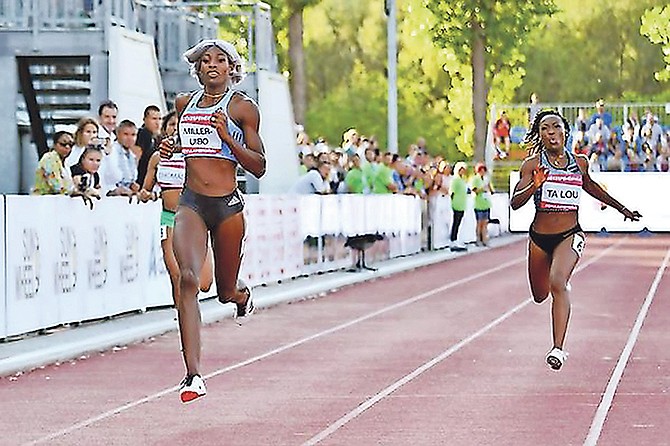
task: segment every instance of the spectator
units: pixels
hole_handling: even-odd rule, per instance
[[[74,136],[74,145],[70,154],[65,160],[65,164],[68,168],[78,163],[86,147],[92,140],[97,139],[99,126],[96,120],[91,117],[83,117],[78,121],[76,130]]]
[[[596,123],[596,119],[602,119],[603,125],[610,129],[612,128],[612,124],[613,120],[611,114],[605,110],[605,103],[602,98],[597,100],[595,104],[596,112],[590,117],[589,124],[591,126]]]
[[[157,139],[160,134],[161,122],[161,113],[159,107],[154,105],[150,105],[145,108],[143,115],[143,124],[137,133],[136,144],[140,150],[137,172],[137,184],[143,184],[147,169],[149,159],[156,149]]]
[[[314,149],[314,146],[311,141],[308,135],[304,130],[302,126],[299,126],[299,131],[296,139],[299,156],[302,156],[313,153]]]
[[[117,140],[113,144],[111,153],[105,161],[106,166],[103,173],[103,192],[107,195],[111,196],[116,195],[131,196],[139,191],[139,185],[136,181],[137,177],[137,158],[131,149],[135,144],[137,133],[136,125],[132,121],[124,120],[119,125],[116,132]]]
[[[626,149],[627,166],[626,171],[634,172],[642,170],[643,159],[637,151],[635,147],[630,147]]]
[[[668,147],[661,147],[660,151],[656,158],[655,163],[655,171],[660,172],[669,172],[669,166]]]
[[[55,133],[54,138],[54,145],[53,149],[43,155],[39,162],[35,175],[35,185],[32,193],[39,195],[46,195],[69,194],[72,190],[72,179],[69,170],[64,166],[64,161],[70,153],[74,142],[73,135],[68,132],[60,131]]]
[[[589,147],[588,143],[586,139],[586,134],[581,131],[577,131],[573,139],[572,148],[573,153],[578,154],[583,154],[588,156],[589,152]]]
[[[102,139],[103,146],[110,148],[109,144],[116,140],[116,123],[118,112],[118,107],[112,100],[105,100],[99,106],[98,111],[100,128],[98,130],[98,137]],[[106,149],[108,155],[110,149]]]
[[[654,154],[656,156],[664,142],[663,139],[663,129],[657,122],[657,117],[650,113],[647,116],[646,123],[641,128],[640,133],[641,131],[642,143],[647,142],[651,150]]]
[[[360,142],[361,142],[357,131],[355,128],[349,128],[343,135],[343,139],[342,148],[344,152],[349,156],[358,153]]]
[[[428,150],[426,141],[424,137],[418,137],[417,140],[416,145],[420,153],[428,153]]]
[[[619,149],[612,154],[612,156],[608,157],[606,165],[608,171],[612,171],[623,172],[625,168],[622,155],[622,151]]]
[[[476,221],[476,241],[477,245],[488,246],[488,223],[490,219],[491,200],[490,196],[493,192],[490,180],[487,174],[487,167],[482,163],[478,163],[475,168],[475,175],[472,180],[471,189],[475,193],[474,206]]]
[[[495,122],[493,131],[494,133],[494,142],[496,149],[498,158],[503,159],[509,155],[510,151],[510,133],[511,125],[505,110],[502,110],[500,116]],[[501,147],[501,145],[504,141],[505,147],[504,151]]]
[[[316,167],[316,159],[313,153],[304,154],[301,160],[301,165],[299,166],[300,170],[300,175],[304,175],[305,174],[310,170]]]
[[[578,111],[578,115],[575,121],[573,132],[581,132],[586,133],[588,129],[590,126],[587,122],[585,115],[585,111],[584,108],[579,108]]]
[[[80,156],[79,161],[70,168],[75,190],[80,194],[89,197],[100,198],[100,194],[101,186],[99,170],[103,156],[103,148],[98,145],[88,144]]]
[[[597,134],[601,135],[603,141],[609,140],[610,136],[610,131],[609,127],[604,124],[604,120],[598,117],[595,122],[590,127],[587,136],[589,144],[593,146],[597,140]]]
[[[316,167],[307,172],[306,174],[299,177],[290,190],[289,193],[298,194],[327,194],[331,192],[329,184],[327,180],[329,176],[331,167],[329,161],[324,161],[318,160]]]
[[[401,193],[405,193],[406,186],[403,180],[401,172],[404,172],[405,164],[403,159],[396,153],[389,153],[386,155],[390,157],[390,162],[389,167],[391,168],[392,178],[394,183],[396,187],[396,192]]]
[[[636,143],[640,135],[640,130],[641,126],[639,120],[635,111],[631,111],[627,118],[622,127],[622,139],[627,142]]]
[[[375,160],[372,168],[369,172],[368,178],[370,182],[372,193],[379,194],[387,194],[397,192],[397,187],[393,179],[392,170],[387,163],[391,163],[391,158],[381,154],[379,150],[372,151],[375,155]],[[366,151],[367,156],[368,151]]]
[[[539,103],[539,98],[538,96],[534,91],[530,96],[529,100],[530,104],[528,110],[529,120],[529,124],[533,122],[535,115],[540,111],[541,107]]]
[[[454,168],[455,175],[451,182],[451,205],[453,214],[450,238],[451,243],[450,248],[451,251],[463,251],[467,249],[464,245],[457,244],[458,232],[465,212],[468,192],[468,187],[465,178],[467,170],[467,165],[463,162],[457,162]]]
[[[344,181],[347,187],[347,191],[350,193],[361,194],[366,194],[370,192],[370,190],[362,170],[361,169],[361,160],[359,154],[354,154],[349,157],[350,161],[349,169],[345,176]]]

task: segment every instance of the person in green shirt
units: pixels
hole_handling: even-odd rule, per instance
[[[488,241],[488,224],[490,217],[491,202],[490,195],[493,191],[487,172],[486,166],[482,163],[478,163],[475,168],[475,175],[472,180],[471,184],[471,188],[475,195],[474,205],[476,220],[476,233],[477,243],[487,247]]]
[[[465,178],[467,170],[467,164],[464,162],[457,162],[454,169],[455,174],[451,182],[450,188],[451,192],[451,203],[453,215],[450,238],[451,244],[450,251],[463,251],[468,248],[457,244],[458,233],[465,211],[468,191],[468,187]]]
[[[359,154],[353,154],[350,159],[350,167],[344,179],[348,193],[353,193],[360,194],[369,193],[369,188],[362,170],[361,169],[361,162]]]

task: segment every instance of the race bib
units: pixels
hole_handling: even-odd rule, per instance
[[[540,208],[563,211],[569,211],[578,210],[582,187],[582,178],[581,174],[549,174],[548,178],[543,184],[540,204]]]
[[[197,154],[213,154],[219,152],[222,146],[222,142],[217,132],[211,125],[211,113],[202,113],[186,112],[181,118],[179,125],[179,134],[182,147],[182,152],[184,155]]]
[[[579,233],[577,233],[573,235],[572,245],[572,249],[576,252],[579,258],[581,258],[585,245],[585,239],[583,235]]]

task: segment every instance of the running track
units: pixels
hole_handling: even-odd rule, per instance
[[[573,316],[566,346],[571,356],[561,372],[553,372],[544,365],[544,355],[551,345],[548,301],[540,306],[530,303],[526,278],[525,241],[342,289],[323,297],[261,311],[241,329],[229,319],[203,328],[204,364],[209,394],[202,400],[183,407],[175,390],[183,372],[176,333],[169,333],[122,349],[37,370],[14,379],[0,378],[2,445],[313,445],[670,445],[670,359],[670,280],[666,268],[670,251],[670,236],[619,235],[607,237],[589,236],[584,256],[572,281]]]

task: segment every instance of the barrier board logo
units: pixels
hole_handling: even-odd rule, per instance
[[[38,294],[40,287],[40,261],[39,238],[37,230],[33,228],[24,228],[22,235],[22,243],[23,251],[21,261],[17,268],[17,296],[27,299],[33,298]]]
[[[94,234],[93,247],[93,258],[88,261],[88,274],[89,288],[98,289],[103,288],[107,282],[108,270],[108,246],[107,235],[104,227],[100,226],[95,226],[93,229]]]
[[[167,226],[160,226],[159,230],[160,232],[160,238],[155,237],[158,235],[154,232],[151,238],[151,246],[149,264],[149,275],[150,277],[168,274],[165,265],[160,241],[164,240],[163,235],[167,230]]]
[[[121,283],[130,283],[135,281],[139,275],[139,232],[136,224],[128,223],[125,227],[125,248],[120,261]]]
[[[75,289],[77,281],[77,249],[76,237],[74,229],[70,227],[60,227],[60,253],[59,258],[56,263],[55,274],[55,288],[57,293],[70,293]]]

